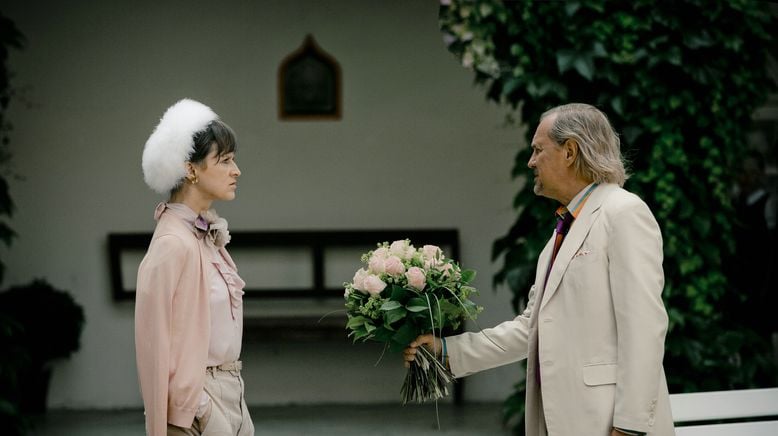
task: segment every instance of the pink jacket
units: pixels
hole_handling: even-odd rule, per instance
[[[136,359],[146,418],[146,428],[148,436],[163,436],[167,434],[167,423],[187,428],[192,425],[203,390],[210,337],[209,281],[206,276],[208,257],[204,240],[196,238],[195,229],[169,211],[162,211],[147,253],[140,265],[137,279],[135,325]],[[220,251],[234,268],[234,263],[222,247]]]

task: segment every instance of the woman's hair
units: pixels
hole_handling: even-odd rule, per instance
[[[230,153],[234,153],[237,148],[237,142],[233,130],[226,124],[219,120],[212,120],[205,129],[195,134],[193,138],[194,142],[194,149],[188,161],[196,165],[203,162],[210,152],[215,148],[217,157]]]
[[[549,136],[556,144],[561,145],[567,140],[574,140],[578,145],[578,157],[574,163],[576,173],[591,181],[598,183],[613,183],[622,186],[628,177],[620,150],[620,140],[610,123],[607,117],[603,112],[591,105],[578,103],[573,103],[556,107],[547,111],[541,116],[541,120],[552,115],[556,116],[553,125],[549,130]]]

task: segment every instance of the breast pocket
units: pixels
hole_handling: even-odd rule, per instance
[[[602,364],[594,364],[583,366],[583,381],[588,386],[596,386],[616,383],[617,371],[617,363],[604,363]]]
[[[569,269],[575,270],[582,267],[587,267],[596,264],[597,262],[601,262],[601,252],[598,250],[589,248],[581,247],[573,256],[568,267],[568,271]]]

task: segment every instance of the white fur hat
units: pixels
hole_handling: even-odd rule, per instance
[[[190,99],[182,99],[167,109],[154,131],[146,142],[142,157],[142,165],[145,181],[151,189],[161,194],[167,194],[179,184],[187,174],[185,165],[194,151],[194,138],[195,134],[204,130],[211,121],[218,119],[217,115],[206,105]]]

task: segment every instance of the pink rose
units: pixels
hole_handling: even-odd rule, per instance
[[[384,260],[389,257],[390,254],[388,249],[384,247],[380,247],[373,251],[371,258],[376,258]]]
[[[452,277],[457,280],[460,278],[459,272],[458,274],[455,269],[451,263],[444,263],[439,269],[441,272],[443,277]]]
[[[390,246],[389,250],[391,254],[396,256],[403,260],[407,260],[412,256],[415,251],[412,245],[409,244],[408,240],[398,240],[393,242]]]
[[[392,276],[399,276],[405,273],[405,267],[400,258],[396,256],[390,256],[385,262],[385,272]]]
[[[365,291],[372,295],[379,295],[384,288],[386,287],[386,283],[381,280],[378,276],[374,275],[368,275],[364,281]]]
[[[438,246],[432,245],[425,245],[422,249],[422,259],[425,267],[429,269],[438,264],[442,261],[443,257],[442,251]]]
[[[408,281],[408,285],[420,291],[426,286],[426,276],[423,270],[417,267],[412,267],[404,274]]]
[[[442,251],[438,246],[432,245],[423,245],[422,252],[425,259],[431,260],[435,259],[436,260],[442,260],[443,256]]]
[[[362,268],[356,272],[353,278],[353,286],[356,290],[365,292],[365,280],[368,276],[368,272]]]
[[[371,273],[377,274],[381,274],[386,272],[386,268],[385,264],[386,262],[384,258],[374,256],[370,259],[369,264],[369,269]]]

